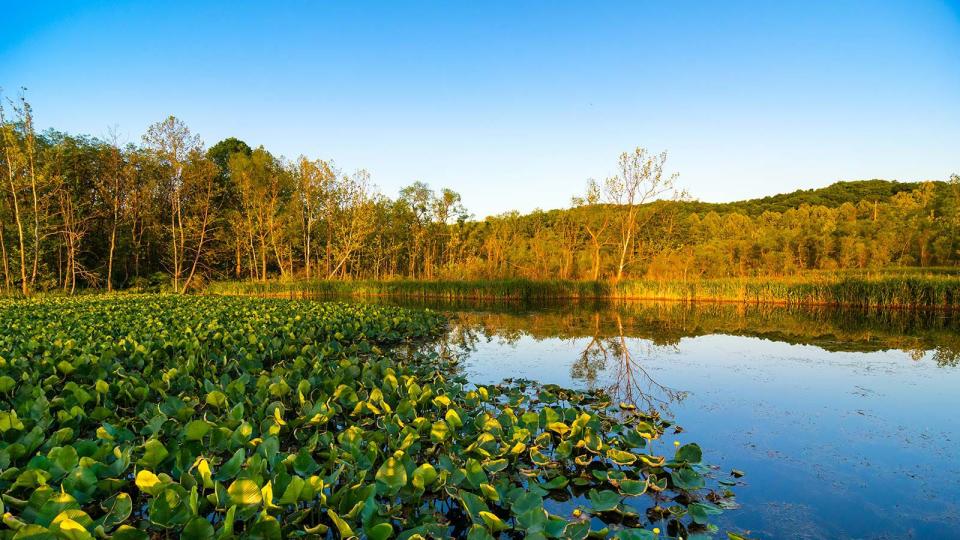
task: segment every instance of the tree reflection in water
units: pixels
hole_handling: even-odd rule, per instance
[[[569,334],[561,333],[552,337],[573,343],[586,339],[586,343],[570,367],[571,378],[582,382],[585,389],[601,389],[607,392],[610,398],[652,412],[669,413],[669,405],[683,399],[687,393],[662,384],[653,377],[642,361],[656,355],[677,352],[676,343],[657,344],[647,339],[629,336],[625,330],[623,317],[616,311],[595,311],[590,314],[591,322]],[[516,346],[525,336],[537,340],[543,339],[522,328],[500,324],[504,321],[497,316],[459,313],[443,338],[437,344],[437,352],[443,358],[462,369],[465,360],[475,352],[481,342],[495,342],[501,345]]]
[[[448,333],[438,344],[437,352],[463,372],[464,361],[486,342],[511,347],[523,347],[522,340],[537,342],[556,340],[568,344],[576,351],[572,357],[554,359],[561,365],[569,362],[570,377],[586,388],[606,391],[612,399],[625,402],[646,410],[667,413],[670,405],[684,398],[686,393],[663,384],[651,374],[651,359],[677,352],[680,339],[715,334],[745,336],[794,344],[812,345],[831,351],[860,351],[900,350],[917,362],[931,361],[944,368],[957,366],[960,361],[960,318],[953,312],[892,310],[871,311],[720,304],[642,303],[585,303],[567,302],[550,305],[498,304],[412,304],[408,302],[390,302],[411,307],[431,307],[445,312],[453,318]],[[473,365],[477,372],[497,376],[482,365]]]
[[[624,331],[623,319],[619,313],[614,312],[612,316],[617,331],[615,335],[605,337],[601,331],[601,312],[593,313],[593,334],[571,367],[571,375],[573,379],[584,381],[588,388],[596,388],[599,375],[613,366],[612,382],[603,387],[613,399],[650,411],[669,413],[669,405],[684,398],[686,393],[669,387],[657,381],[637,357],[635,351],[642,351],[643,358],[651,358],[666,351],[676,352],[676,345],[656,345],[650,341],[637,338],[629,338]]]

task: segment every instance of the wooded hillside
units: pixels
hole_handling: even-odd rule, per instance
[[[666,172],[666,156],[640,149],[622,154],[614,177],[591,183],[570,208],[473,220],[459,194],[415,181],[394,197],[380,193],[366,171],[344,172],[331,162],[302,156],[289,160],[231,137],[208,148],[182,121],[172,117],[150,126],[140,143],[122,146],[113,141],[49,131],[37,134],[28,102],[5,102],[0,150],[4,189],[0,204],[0,251],[3,291],[24,293],[53,289],[149,287],[187,291],[210,279],[347,278],[488,279],[514,277],[533,279],[690,278],[797,274],[813,270],[885,268],[891,266],[957,266],[960,261],[960,179],[912,184],[878,180],[836,183],[828,187],[730,203],[698,203],[680,189],[677,177]]]

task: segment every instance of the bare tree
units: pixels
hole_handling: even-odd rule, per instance
[[[666,152],[651,154],[644,148],[638,147],[632,152],[625,152],[619,157],[619,173],[604,181],[603,192],[607,202],[620,206],[619,221],[618,263],[615,280],[621,280],[630,258],[630,252],[638,224],[637,217],[641,206],[667,194],[674,194],[677,174],[664,176],[664,167],[667,157]]]

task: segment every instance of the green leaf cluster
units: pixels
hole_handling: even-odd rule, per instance
[[[375,539],[447,537],[488,538],[521,534],[531,538],[648,537],[654,520],[637,514],[629,498],[662,492],[657,520],[680,532],[709,530],[708,516],[720,511],[706,492],[700,448],[684,445],[670,461],[652,451],[665,426],[657,418],[612,406],[606,396],[517,381],[484,387],[468,385],[425,345],[444,330],[445,320],[435,313],[371,305],[212,297],[120,296],[108,298],[0,300],[0,383],[7,398],[0,405],[0,485],[4,514],[0,538],[143,538],[164,535],[198,538],[362,537]],[[582,500],[577,510],[562,516],[557,501]],[[586,517],[591,515],[609,526],[597,529]]]

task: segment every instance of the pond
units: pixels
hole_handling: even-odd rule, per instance
[[[576,388],[604,388],[621,400],[657,410],[676,421],[683,431],[664,436],[684,442],[698,442],[704,449],[704,461],[716,465],[724,475],[735,468],[745,473],[734,490],[741,508],[726,512],[715,520],[722,530],[748,531],[751,538],[960,538],[960,349],[960,316],[951,313],[898,311],[874,312],[708,304],[704,305],[632,303],[536,305],[380,301],[438,310],[451,314],[453,322],[441,348],[458,358],[461,371],[471,381],[479,384],[496,383],[506,378],[522,378]]]

